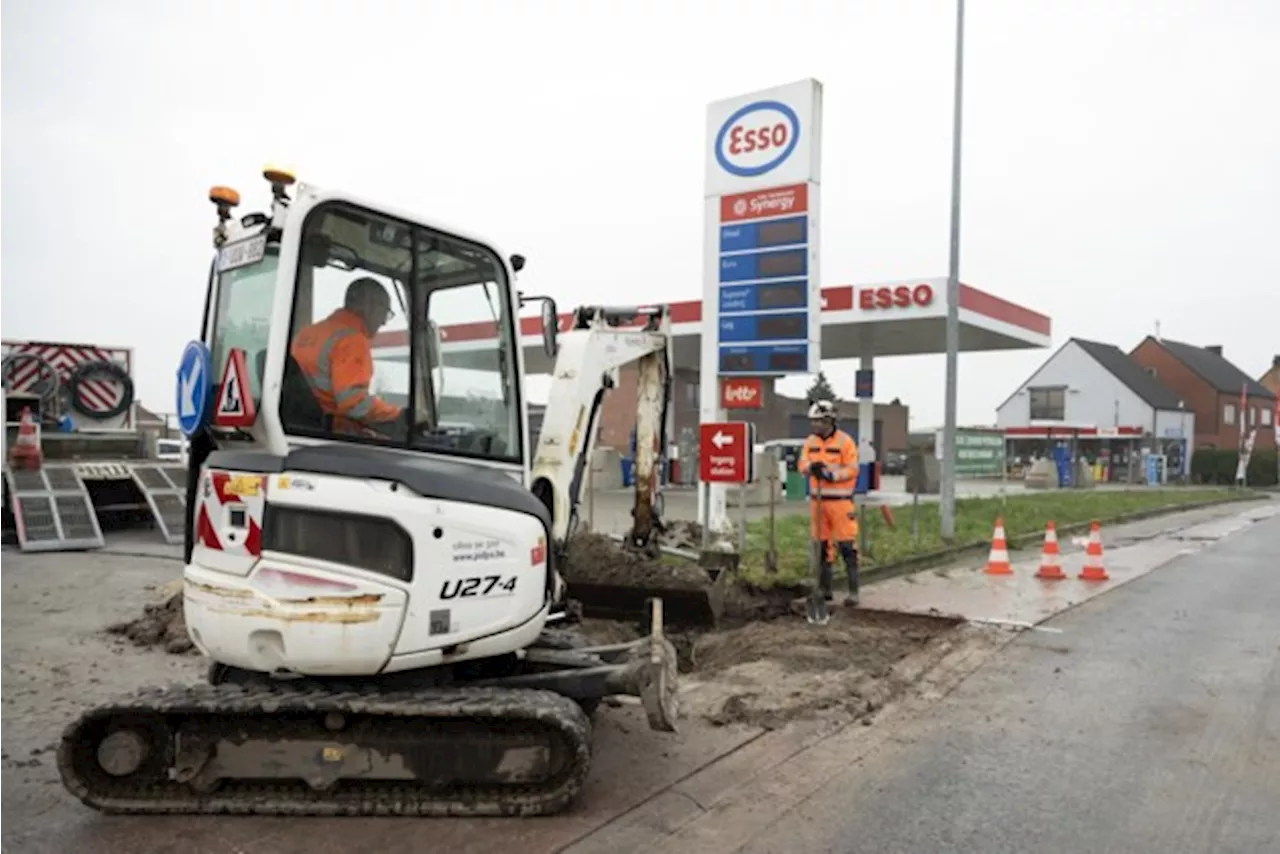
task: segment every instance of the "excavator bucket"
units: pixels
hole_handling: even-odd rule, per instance
[[[584,617],[643,622],[650,612],[650,602],[655,598],[663,601],[664,619],[668,625],[683,628],[711,627],[717,624],[723,612],[729,572],[706,569],[687,559],[660,554],[656,558],[631,550],[605,535],[583,533],[571,539],[566,550],[562,573],[568,586],[568,597],[580,603]]]

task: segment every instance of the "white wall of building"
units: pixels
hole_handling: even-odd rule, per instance
[[[1155,436],[1161,439],[1186,439],[1190,444],[1194,438],[1194,412],[1188,410],[1180,411],[1159,410],[1156,414]]]
[[[997,409],[997,424],[1000,428],[1063,425],[1096,426],[1102,428],[1120,426],[1142,426],[1148,429],[1153,428],[1153,408],[1089,355],[1073,341],[1069,341],[1042,366],[1010,399]],[[1030,387],[1066,386],[1063,420],[1031,420],[1030,415]]]

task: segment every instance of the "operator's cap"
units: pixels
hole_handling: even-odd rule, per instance
[[[808,418],[812,419],[829,418],[833,420],[837,418],[837,412],[835,404],[829,400],[818,400],[812,402],[808,412]]]

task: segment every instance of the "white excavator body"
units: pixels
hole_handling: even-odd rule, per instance
[[[624,365],[637,364],[641,379],[635,524],[626,543],[654,549],[661,524],[655,450],[666,444],[672,346],[665,308],[584,308],[574,311],[562,342],[554,300],[519,294],[514,276],[524,262],[480,238],[350,194],[297,184],[286,171],[267,169],[273,200],[270,213],[231,218],[239,194],[222,187],[210,191],[219,215],[201,339],[187,348],[204,354],[204,369],[179,371],[179,410],[191,439],[183,608],[191,640],[212,662],[207,684],[140,693],[89,710],[67,728],[57,754],[63,783],[81,801],[108,812],[313,814],[534,815],[560,811],[573,800],[585,780],[590,754],[588,717],[604,695],[639,696],[653,729],[672,731],[677,717],[675,650],[664,635],[662,599],[651,600],[648,636],[632,643],[595,646],[546,624],[567,615],[566,587],[556,566],[573,531],[604,394]],[[557,358],[550,399],[536,450],[529,436],[519,309],[541,301],[544,350]],[[386,293],[389,308],[351,301],[370,278]],[[305,372],[299,334],[318,324],[325,330]],[[369,346],[341,349],[339,343],[355,333],[369,336]]]

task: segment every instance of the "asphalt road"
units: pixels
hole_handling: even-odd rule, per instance
[[[1248,854],[1280,850],[1280,519],[1275,516],[1045,623],[1062,633],[1028,632],[951,693],[929,715],[904,727],[889,743],[851,767],[742,850],[749,852],[1054,852],[1238,852]]]

